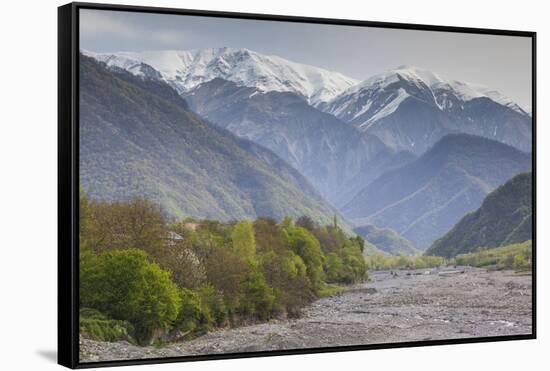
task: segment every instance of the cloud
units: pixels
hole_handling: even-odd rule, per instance
[[[181,31],[158,27],[152,29],[149,27],[140,27],[140,25],[122,17],[117,12],[96,10],[81,10],[80,17],[80,35],[115,38],[127,40],[137,40],[148,41],[167,46],[181,43],[184,39],[186,35]]]

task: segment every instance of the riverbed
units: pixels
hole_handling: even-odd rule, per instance
[[[532,280],[530,275],[506,271],[488,271],[484,269],[465,267],[446,267],[430,269],[369,272],[369,282],[354,286],[338,295],[317,300],[304,309],[302,317],[295,319],[276,320],[266,323],[225,330],[215,331],[190,341],[170,344],[163,347],[138,347],[125,342],[110,343],[81,339],[80,350],[81,362],[167,357],[208,354],[249,352],[271,350],[315,348],[321,347],[431,340],[526,334],[530,334],[532,330]]]

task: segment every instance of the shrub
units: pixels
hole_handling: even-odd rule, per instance
[[[218,291],[211,285],[204,285],[199,289],[198,293],[201,303],[202,319],[201,323],[206,330],[210,329],[213,326],[220,326],[225,322],[228,316],[228,309],[222,293]]]
[[[128,321],[116,320],[111,319],[96,310],[88,308],[81,308],[79,322],[80,333],[84,336],[93,340],[112,342],[124,340],[131,342],[134,342],[133,336],[134,330],[133,326]]]
[[[236,255],[245,262],[252,266],[256,266],[257,263],[256,258],[256,248],[255,233],[253,223],[249,221],[241,221],[235,225],[231,234],[231,238],[233,246],[233,250]]]
[[[180,291],[181,303],[181,308],[173,326],[175,330],[181,331],[186,333],[196,331],[200,326],[203,321],[203,314],[200,296],[194,291],[190,289],[183,289]]]
[[[251,315],[261,320],[266,320],[270,318],[272,314],[275,297],[273,290],[266,282],[264,276],[259,272],[252,272],[247,274],[242,283],[242,287],[243,291],[240,302],[239,311],[244,314]]]
[[[325,255],[324,269],[327,283],[342,283],[349,284],[358,282],[367,279],[367,265],[363,256],[362,257],[361,249],[354,238],[345,242],[344,246],[335,252]]]
[[[375,255],[365,257],[367,268],[371,270],[405,269],[421,269],[440,266],[446,263],[445,258],[438,256],[395,256],[380,254],[373,254]]]
[[[330,283],[338,282],[342,282],[343,276],[342,278],[344,268],[344,264],[341,258],[335,253],[330,253],[326,255],[324,267],[325,272],[326,276],[326,281]]]
[[[532,241],[530,240],[521,243],[486,249],[482,249],[476,252],[459,255],[453,259],[453,263],[457,265],[469,265],[479,267],[492,267],[496,269],[504,269],[527,270],[531,269],[532,263]]]
[[[81,292],[80,299],[82,306],[94,308],[115,319],[127,320],[134,326],[136,339],[140,343],[146,343],[150,341],[154,329],[166,329],[177,317],[181,304],[181,298],[177,286],[171,281],[169,272],[163,270],[156,264],[148,262],[146,252],[135,249],[127,250],[114,250],[93,258],[85,251],[81,258],[84,262],[85,269],[80,271]]]

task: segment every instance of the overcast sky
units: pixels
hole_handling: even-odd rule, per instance
[[[309,64],[336,71],[360,80],[404,64],[430,70],[445,78],[485,85],[510,97],[522,106],[531,107],[531,39],[522,37],[464,34],[428,31],[398,30],[378,28],[232,19],[130,12],[119,12],[95,10],[81,10],[80,23],[80,48],[99,52],[159,50],[166,49],[187,49],[221,47],[247,48],[262,53],[276,55],[297,62]]]

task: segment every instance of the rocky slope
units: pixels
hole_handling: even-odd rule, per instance
[[[496,91],[484,87],[457,81],[444,79],[432,72],[409,66],[401,66],[396,69],[374,76],[361,83],[350,88],[329,102],[320,106],[324,110],[370,134],[375,135],[391,148],[411,151],[417,154],[423,153],[445,135],[453,133],[464,133],[478,135],[510,145],[527,152],[531,151],[532,124],[530,114],[511,100]]]
[[[193,110],[214,124],[271,150],[306,176],[321,193],[336,205],[344,204],[359,190],[386,170],[399,166],[411,160],[414,156],[407,152],[397,152],[390,149],[375,136],[363,134],[353,127],[326,113],[320,111],[310,105],[296,94],[288,92],[263,92],[253,87],[242,87],[233,82],[218,78],[200,85],[183,96]]]

